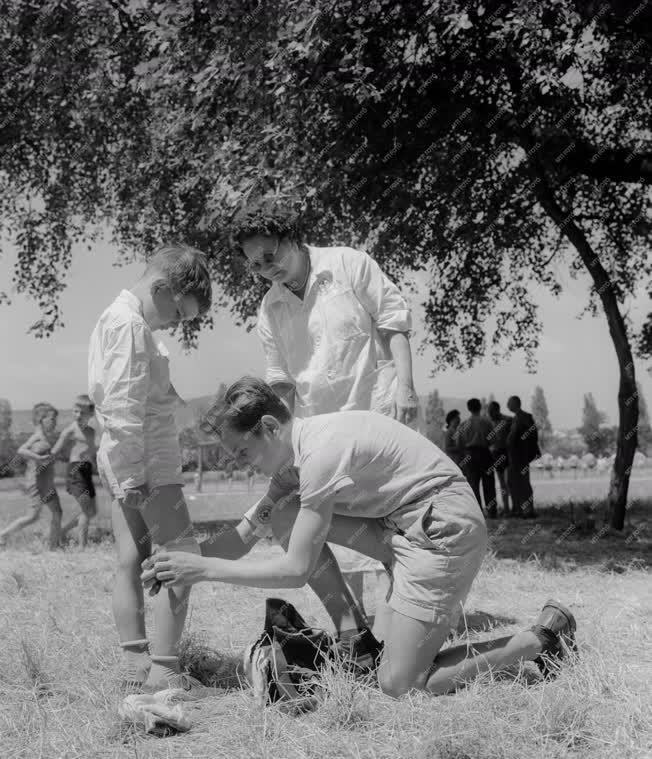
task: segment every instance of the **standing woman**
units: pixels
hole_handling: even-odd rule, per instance
[[[236,222],[235,239],[244,254],[250,271],[272,282],[259,308],[257,330],[266,356],[266,380],[285,401],[292,413],[300,418],[338,411],[373,410],[409,425],[417,423],[418,401],[413,382],[410,342],[411,315],[405,299],[372,258],[365,253],[348,247],[317,247],[304,243],[294,219],[282,212],[263,213],[253,209],[244,211]],[[338,549],[338,556],[352,573],[350,577],[351,590],[362,609],[362,571],[381,569],[381,564]],[[255,507],[246,516],[257,529]],[[378,619],[374,630],[382,635]],[[269,519],[269,508],[264,515]]]

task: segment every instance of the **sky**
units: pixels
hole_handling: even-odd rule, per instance
[[[434,353],[431,347],[420,353],[416,351],[424,336],[423,313],[418,292],[410,301],[413,310],[414,330],[412,338],[415,386],[419,395],[426,395],[436,388],[442,396],[459,398],[488,396],[492,392],[503,405],[510,394],[518,394],[527,409],[536,384],[544,388],[554,429],[569,429],[581,424],[583,393],[592,392],[599,408],[606,412],[609,422],[616,423],[618,375],[615,353],[604,318],[578,317],[587,299],[587,282],[565,279],[566,291],[558,300],[542,290],[534,290],[544,327],[536,374],[527,373],[522,353],[514,356],[510,361],[497,366],[487,359],[464,373],[450,370],[431,376]],[[90,252],[85,248],[75,249],[67,287],[61,297],[64,325],[51,338],[39,340],[28,334],[28,327],[40,317],[36,303],[13,293],[11,305],[0,305],[0,343],[3,347],[0,371],[0,396],[8,399],[14,409],[26,409],[45,399],[59,408],[68,408],[76,394],[86,392],[86,363],[88,338],[100,313],[124,287],[130,287],[141,273],[142,265],[132,264],[116,267],[117,250],[108,243],[98,243]],[[227,310],[215,315],[215,327],[200,334],[198,350],[187,354],[172,335],[161,335],[170,350],[172,380],[180,395],[187,398],[213,394],[222,380],[227,384],[244,374],[264,375],[264,356],[254,331],[247,333],[244,327],[236,327]],[[9,290],[15,251],[7,246],[0,256],[0,290]],[[650,362],[636,362],[637,374],[649,406],[652,401],[652,379],[645,371]],[[649,299],[642,295],[630,304],[636,324],[652,309]]]

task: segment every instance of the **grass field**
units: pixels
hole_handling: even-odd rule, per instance
[[[238,686],[235,664],[244,646],[260,633],[266,596],[280,595],[294,602],[313,625],[328,627],[326,617],[312,591],[243,589],[227,585],[199,585],[193,590],[188,626],[191,651],[205,645],[205,661],[214,665],[221,688],[190,706],[191,732],[171,738],[152,738],[121,723],[117,715],[119,662],[110,604],[113,570],[113,546],[107,541],[96,543],[81,553],[72,548],[51,554],[43,549],[44,522],[16,537],[0,553],[0,755],[5,759],[169,758],[290,759],[554,759],[569,757],[610,759],[652,757],[652,647],[651,540],[647,530],[650,500],[630,509],[625,533],[616,535],[603,528],[591,496],[581,490],[583,503],[575,501],[571,523],[569,506],[545,509],[540,520],[491,522],[491,548],[467,602],[467,630],[460,636],[474,640],[516,631],[532,623],[543,601],[552,595],[571,605],[578,619],[581,660],[552,682],[542,684],[529,664],[519,677],[487,678],[454,695],[435,699],[418,693],[395,701],[340,674],[326,678],[322,705],[314,712],[297,718],[273,708],[258,710],[248,689]],[[206,526],[220,514],[241,512],[250,501],[245,491],[210,495],[190,504],[194,519]],[[1,522],[22,509],[20,493],[0,493]],[[280,550],[266,543],[254,547],[256,557]],[[65,510],[71,512],[69,497],[62,493]]]

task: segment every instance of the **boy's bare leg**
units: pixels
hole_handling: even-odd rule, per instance
[[[143,586],[140,579],[141,563],[151,554],[151,543],[146,524],[139,509],[126,507],[118,499],[112,502],[112,525],[117,552],[117,568],[114,585],[112,602],[113,612],[119,636],[121,642],[128,641],[141,640],[145,638],[145,624]]]
[[[463,645],[450,648],[438,654],[448,635],[451,621],[447,616],[434,623],[422,622],[393,611],[382,659],[378,669],[378,679],[381,689],[389,695],[397,697],[413,689],[422,689],[438,696],[453,691],[484,672],[492,670],[497,672],[522,661],[533,660],[541,653],[542,645],[534,633],[527,631],[511,636],[469,646]]]
[[[88,542],[88,532],[90,520],[95,516],[97,512],[95,499],[86,494],[84,494],[78,498],[81,512],[78,517],[78,539],[80,547],[85,547]]]
[[[51,519],[49,535],[49,549],[54,550],[59,547],[61,538],[61,531],[62,511],[58,494],[53,498],[49,499],[46,503],[51,513]]]
[[[41,506],[31,506],[25,515],[17,518],[4,528],[0,533],[0,540],[3,540],[8,536],[31,524],[35,523],[39,519],[41,511]]]
[[[154,603],[154,615],[155,633],[152,644],[152,667],[146,684],[153,687],[168,687],[168,682],[173,675],[179,672],[177,646],[182,635],[187,613],[190,588],[184,587],[160,588]],[[193,530],[187,506],[180,485],[166,485],[153,489],[144,503],[142,511],[152,542],[162,546],[166,545],[172,550],[188,550],[187,545],[193,541]],[[175,547],[170,546],[173,542],[179,544]],[[181,541],[187,542],[185,547]],[[195,543],[199,554],[199,546]]]

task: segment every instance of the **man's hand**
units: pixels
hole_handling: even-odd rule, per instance
[[[132,489],[126,489],[124,497],[122,500],[123,505],[128,508],[137,508],[141,505],[144,495],[143,489],[137,488]]]
[[[169,551],[161,550],[142,562],[141,580],[146,588],[152,586],[158,581],[166,588],[183,585],[187,586],[207,579],[206,566],[206,558],[200,555],[183,551],[167,552]]]
[[[418,412],[418,398],[413,387],[400,383],[398,383],[394,400],[394,418],[403,423],[408,425],[416,419]]]

